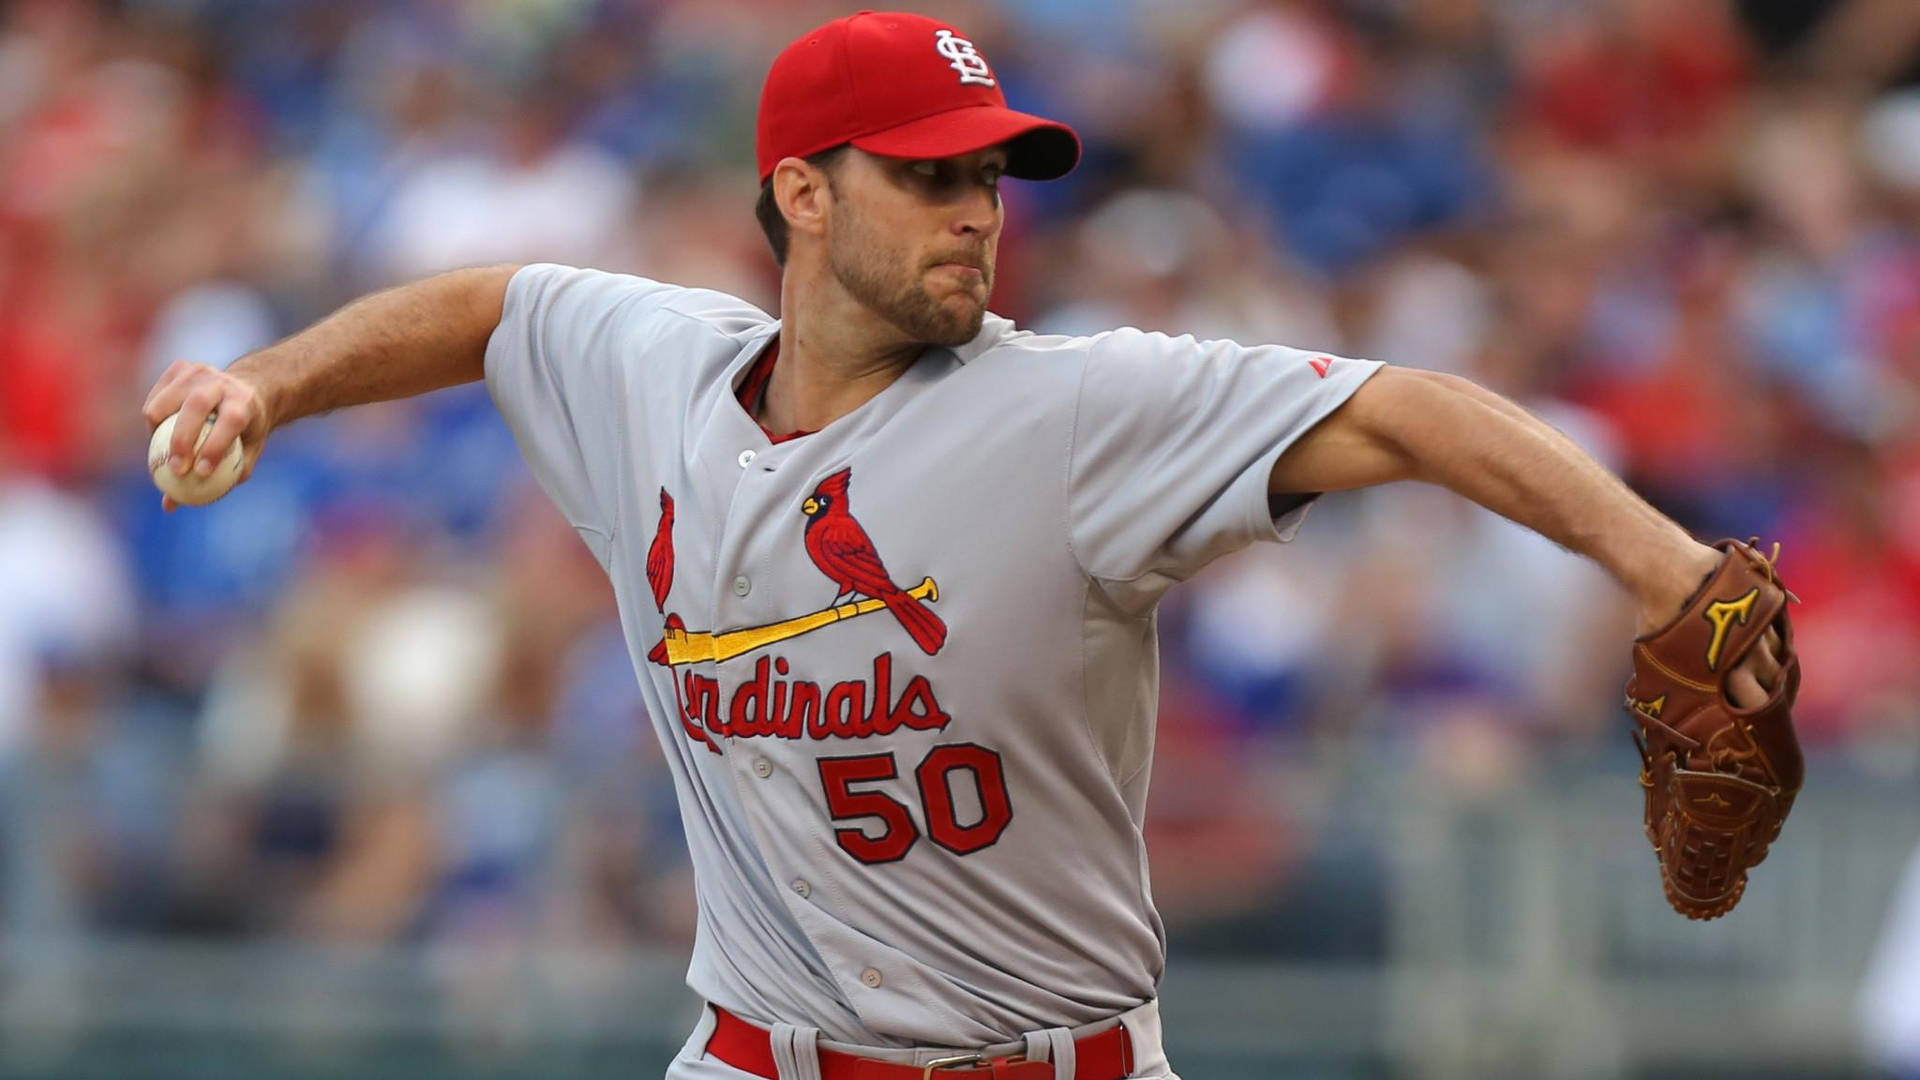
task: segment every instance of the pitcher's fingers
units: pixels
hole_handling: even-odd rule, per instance
[[[229,400],[221,408],[205,442],[201,446],[195,466],[196,472],[203,476],[210,475],[225,455],[234,438],[244,430],[250,421],[243,407],[239,403]]]
[[[1727,685],[1728,695],[1736,706],[1743,708],[1754,708],[1764,704],[1770,695],[1762,686],[1745,664],[1728,674]]]
[[[185,384],[197,366],[183,361],[174,361],[159,378],[143,403],[142,413],[147,422],[149,434],[170,415],[177,411],[186,391]]]
[[[162,500],[162,505],[163,511],[170,514],[177,510],[179,505],[171,496],[163,495]]]
[[[1771,631],[1758,640],[1747,658],[1762,685],[1771,688],[1780,673],[1781,667],[1776,646],[1770,643],[1768,639],[1771,635]]]
[[[153,435],[160,422],[174,414],[169,405],[173,396],[173,384],[180,381],[180,363],[176,360],[154,383],[154,387],[146,393],[146,400],[140,403],[140,417],[146,420],[146,432]]]
[[[169,464],[177,474],[184,475],[191,466],[194,455],[194,447],[206,419],[220,404],[222,389],[217,381],[210,380],[201,382],[188,392],[181,403],[169,447]]]

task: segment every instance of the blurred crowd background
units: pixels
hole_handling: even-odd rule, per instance
[[[850,6],[809,0],[14,0],[0,4],[0,979],[0,1031],[54,1033],[36,1068],[84,1050],[86,1004],[20,957],[129,941],[244,950],[264,943],[358,950],[568,950],[610,956],[685,948],[694,907],[671,794],[598,567],[533,485],[481,387],[314,419],[276,434],[251,482],[214,507],[164,516],[144,470],[140,400],[171,361],[228,362],[373,289],[456,266],[499,261],[566,261],[727,290],[774,309],[778,278],[752,217],[751,129],[760,81],[779,46]],[[1087,144],[1079,171],[1054,185],[1009,184],[997,310],[1041,331],[1086,332],[1121,324],[1296,346],[1462,373],[1517,399],[1560,426],[1700,536],[1780,540],[1806,676],[1798,720],[1819,777],[1877,795],[1860,816],[1888,864],[1912,849],[1920,790],[1920,4],[1896,0],[980,0],[908,5],[960,24],[993,64],[1013,105],[1074,123]],[[1347,810],[1418,789],[1453,807],[1534,807],[1527,779],[1555,769],[1606,776],[1618,806],[1619,888],[1657,895],[1619,697],[1631,607],[1604,575],[1448,494],[1409,487],[1327,498],[1295,545],[1232,556],[1168,599],[1163,613],[1164,699],[1149,841],[1176,964],[1211,956],[1285,964],[1391,965],[1397,946],[1394,855]],[[1919,870],[1904,902],[1883,882],[1849,910],[1845,979],[1867,978],[1858,1023],[1826,1061],[1920,1070],[1920,984],[1893,952],[1918,952]],[[486,974],[435,985],[488,1016],[520,991]],[[1864,957],[1884,919],[1893,924],[1871,977]]]

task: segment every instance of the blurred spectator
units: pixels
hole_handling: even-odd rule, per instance
[[[1265,209],[1287,251],[1312,268],[1330,274],[1349,273],[1407,240],[1468,221],[1491,200],[1493,181],[1462,87],[1424,77],[1430,69],[1420,62],[1421,43],[1393,21],[1373,27],[1343,26],[1309,11],[1310,5],[1257,6],[1222,30],[1209,61],[1207,86],[1226,124],[1220,152],[1245,190]]]
[[[1915,852],[1888,907],[1882,932],[1859,1000],[1862,1038],[1870,1060],[1894,1080],[1909,1080],[1920,1075],[1920,851]]]
[[[0,464],[0,595],[6,598],[0,606],[0,762],[23,749],[35,737],[34,724],[42,709],[43,678],[47,673],[97,671],[105,675],[121,668],[132,654],[135,606],[124,551],[99,515],[84,502],[29,475],[11,474]]]
[[[462,266],[514,260],[537,249],[545,260],[585,265],[601,265],[615,252],[618,234],[631,210],[636,188],[623,163],[602,149],[566,137],[570,115],[565,101],[535,93],[531,98],[503,101],[480,114],[493,146],[455,150],[419,161],[388,195],[385,209],[375,217],[368,242],[371,279],[383,282],[403,281]]]

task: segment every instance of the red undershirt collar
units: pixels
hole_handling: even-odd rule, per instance
[[[796,430],[781,434],[776,434],[759,423],[757,413],[763,402],[766,387],[769,383],[779,354],[780,341],[777,334],[769,346],[753,363],[737,391],[737,398],[742,407],[759,425],[770,441],[775,444],[814,433],[806,430]]]

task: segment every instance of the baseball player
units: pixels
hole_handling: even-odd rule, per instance
[[[250,472],[268,433],[304,415],[484,378],[540,482],[609,574],[653,726],[671,765],[698,884],[698,930],[687,981],[709,1004],[668,1077],[803,1080],[1100,1080],[1174,1076],[1162,1049],[1155,997],[1166,950],[1141,839],[1158,697],[1154,609],[1164,591],[1224,552],[1293,536],[1316,494],[1408,478],[1440,483],[1599,561],[1636,594],[1646,627],[1666,622],[1721,560],[1546,426],[1502,398],[1457,378],[1299,350],[1119,329],[1089,337],[1038,336],[988,312],[1002,221],[1000,178],[1058,178],[1077,162],[1079,141],[1067,126],[1007,109],[995,69],[958,28],[918,15],[864,12],[809,31],[777,57],[765,83],[758,119],[759,215],[783,270],[780,319],[721,293],[557,264],[459,270],[368,297],[225,370],[177,364],[144,403],[150,426],[178,410],[172,468],[207,468],[242,436]],[[1770,645],[1742,661],[1738,692],[1762,701],[1779,670]],[[217,418],[196,458],[190,434]]]

